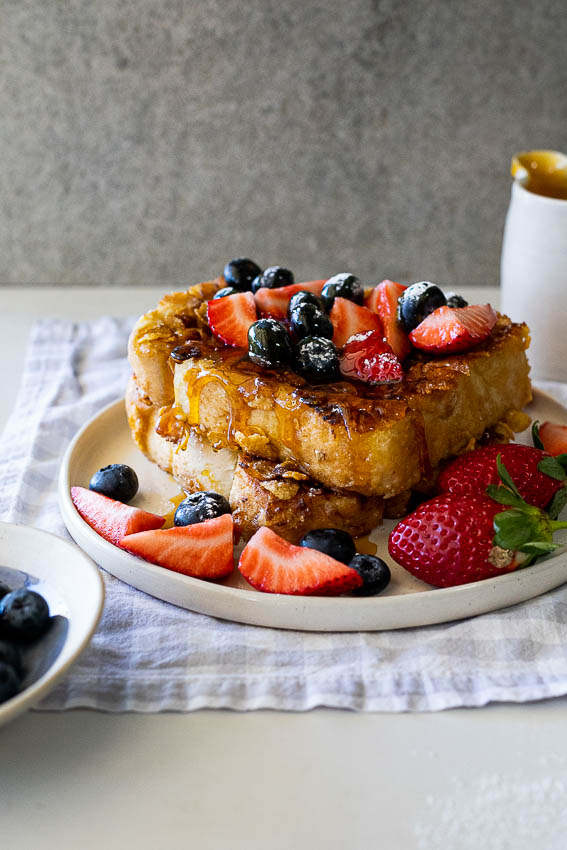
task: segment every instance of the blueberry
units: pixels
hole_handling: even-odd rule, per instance
[[[15,644],[6,640],[0,639],[0,663],[4,663],[10,666],[20,674],[22,671],[22,661],[20,648]]]
[[[350,534],[343,530],[331,528],[326,528],[309,531],[301,539],[299,543],[300,546],[311,548],[323,553],[345,564],[349,564],[355,555],[356,551],[354,542]]]
[[[431,313],[436,309],[446,304],[445,295],[437,285],[426,281],[422,281],[408,286],[398,300],[398,319],[404,330],[409,333],[416,327]]]
[[[126,503],[132,500],[138,491],[138,479],[136,474],[132,468],[124,464],[112,464],[101,469],[92,476],[88,488],[120,502]]]
[[[252,291],[255,293],[258,289],[263,287],[273,289],[294,284],[294,276],[292,272],[285,268],[277,266],[273,266],[266,269],[253,280],[251,285]]]
[[[349,273],[342,273],[334,276],[327,280],[321,292],[321,297],[326,310],[329,312],[333,305],[335,297],[341,297],[362,305],[364,298],[364,291],[362,285],[357,277]]]
[[[446,293],[447,306],[453,308],[458,308],[467,307],[468,303],[462,296],[454,292]]]
[[[315,305],[304,301],[294,308],[290,314],[291,327],[298,339],[310,336],[332,338],[334,330],[332,323],[328,316]]]
[[[47,628],[49,621],[49,607],[44,598],[36,592],[24,587],[11,592],[0,601],[0,631],[3,636],[18,642],[31,642],[40,636]]]
[[[353,595],[360,596],[368,596],[378,594],[388,586],[391,578],[391,573],[386,563],[378,557],[366,554],[356,554],[349,565],[358,572],[363,580],[363,585],[353,591]]]
[[[20,677],[15,669],[7,663],[0,661],[0,703],[4,702],[17,694],[20,688],[21,681]]]
[[[283,367],[290,364],[293,352],[291,339],[287,330],[281,323],[274,319],[260,319],[251,325],[248,331],[248,351],[250,359],[261,366],[270,367]]]
[[[224,268],[223,275],[227,285],[233,287],[238,291],[243,291],[250,290],[252,282],[257,276],[261,274],[261,268],[254,262],[247,258],[237,258],[228,262]]]
[[[10,592],[10,588],[4,582],[0,581],[0,599],[2,599],[6,594]]]
[[[295,349],[295,363],[294,367],[297,372],[308,380],[330,380],[339,376],[339,360],[337,348],[332,341],[326,338],[311,336],[300,340]]]
[[[288,307],[288,316],[290,316],[291,312],[298,306],[303,303],[309,303],[315,305],[324,313],[324,307],[322,299],[314,293],[304,290],[302,290],[292,295]]]
[[[232,286],[225,286],[217,291],[213,297],[213,300],[222,298],[231,295],[237,294],[241,291]]]
[[[228,500],[223,496],[211,491],[204,491],[192,494],[188,496],[180,503],[175,512],[174,517],[174,526],[186,526],[202,522],[232,512]]]

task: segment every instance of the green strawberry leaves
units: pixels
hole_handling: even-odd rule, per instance
[[[539,420],[535,420],[532,425],[532,429],[531,430],[532,434],[532,438],[534,447],[544,451],[544,446],[542,441],[539,435]]]
[[[538,470],[543,473],[554,479],[562,481],[567,481],[567,455],[560,455],[556,457],[552,456],[543,458],[537,465]],[[566,462],[562,463],[561,458],[565,458]]]
[[[505,549],[524,553],[528,557],[522,562],[521,567],[528,566],[537,558],[556,550],[561,546],[552,542],[554,531],[567,527],[567,522],[556,521],[563,508],[567,503],[567,486],[560,489],[556,494],[550,506],[549,512],[527,504],[521,496],[499,454],[497,460],[498,473],[502,483],[498,485],[489,485],[486,490],[486,494],[495,501],[510,508],[495,515],[493,522],[495,533],[493,540],[494,545]],[[563,477],[558,480],[567,480],[567,475],[559,463]],[[555,458],[545,458],[538,466],[542,472],[541,464]],[[553,470],[557,473],[557,468],[553,466]]]

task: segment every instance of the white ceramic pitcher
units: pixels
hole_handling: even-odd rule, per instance
[[[516,155],[512,162],[513,185],[504,234],[501,263],[501,311],[516,321],[525,321],[531,330],[531,343],[528,355],[534,377],[567,382],[567,156],[555,151],[532,151]]]

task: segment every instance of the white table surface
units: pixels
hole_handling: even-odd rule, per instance
[[[0,845],[5,848],[55,850],[130,850],[221,850],[291,850],[380,848],[384,850],[509,850],[532,850],[536,845],[549,850],[567,847],[567,818],[564,801],[567,784],[566,700],[558,699],[543,702],[426,714],[365,714],[319,709],[307,713],[202,711],[188,714],[112,715],[91,711],[30,712],[0,730]],[[154,305],[163,291],[157,288],[111,289],[0,288],[0,427],[4,424],[16,395],[30,326],[37,317],[92,318],[107,313],[119,316],[140,313]],[[484,290],[482,301],[497,301],[496,290]]]

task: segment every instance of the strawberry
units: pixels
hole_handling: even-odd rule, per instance
[[[158,529],[162,527],[165,521],[164,517],[124,504],[94,491],[74,485],[71,489],[71,498],[77,510],[83,519],[101,536],[113,544],[118,545],[121,539],[136,532],[144,532],[150,529]]]
[[[336,297],[330,313],[330,318],[334,328],[333,341],[338,348],[342,348],[351,336],[371,330],[376,330],[383,336],[382,322],[378,316],[367,308],[356,304],[352,301],[341,297]]]
[[[248,344],[247,332],[249,328],[257,319],[254,297],[251,292],[247,291],[207,301],[207,318],[209,326],[214,334],[226,344],[234,347],[247,348]]]
[[[227,577],[233,570],[233,522],[231,513],[223,515],[195,524],[154,531],[146,531],[124,537],[119,544],[122,548],[146,560],[170,570],[194,577],[210,579],[221,579]]]
[[[309,291],[320,296],[325,280],[315,280],[313,281],[305,282],[272,289],[265,287],[259,288],[255,294],[256,306],[262,317],[283,318],[287,318],[288,305],[292,295],[300,291]]]
[[[519,566],[526,567],[538,558],[560,548],[552,540],[555,530],[567,528],[567,523],[555,520],[567,501],[567,488],[560,489],[554,497],[548,512],[526,503],[498,453],[496,463],[500,485],[489,484],[486,488],[487,495],[471,493],[462,494],[444,493],[425,503],[395,526],[389,538],[389,551],[392,557],[415,576],[438,587],[449,587],[496,576],[515,569]],[[538,466],[541,472],[543,464],[556,463],[553,457],[544,457]],[[565,477],[563,467],[558,464],[557,474]]]
[[[398,299],[407,287],[394,281],[385,280],[372,289],[366,299],[366,306],[379,315],[383,325],[385,339],[399,360],[403,361],[412,349],[408,336],[399,323],[398,318]]]
[[[347,377],[357,379],[368,383],[375,384],[398,382],[403,379],[403,370],[399,361],[388,344],[382,340],[382,330],[373,330],[352,336],[343,347],[339,360],[341,373]]]
[[[457,495],[484,495],[488,485],[498,485],[500,481],[497,465],[498,454],[514,481],[523,499],[529,504],[544,508],[549,504],[557,491],[563,486],[562,481],[551,477],[538,469],[538,464],[549,454],[536,448],[518,444],[487,446],[472,451],[458,457],[443,470],[438,479],[439,492]]]
[[[409,335],[411,341],[416,348],[434,354],[447,354],[465,351],[476,345],[488,337],[497,320],[497,314],[490,305],[486,304],[456,308],[445,306],[439,307],[427,316]]]
[[[546,421],[539,426],[539,437],[546,451],[555,456],[565,454],[567,454],[567,426],[557,424]]]
[[[502,510],[502,506],[488,497],[477,495],[458,496],[451,494],[443,494],[422,504],[412,513],[398,523],[390,534],[388,548],[391,557],[416,577],[437,587],[449,587],[489,578],[514,570],[519,564],[518,553],[494,545],[494,517]]]
[[[266,527],[262,527],[255,533],[242,552],[238,567],[245,579],[255,588],[264,592],[299,595],[338,595],[362,586],[363,580],[356,570],[317,550],[293,545],[280,537]]]

